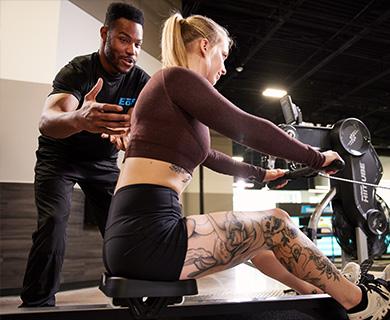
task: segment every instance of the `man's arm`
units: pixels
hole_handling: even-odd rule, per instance
[[[119,105],[100,103],[96,102],[96,97],[100,91],[103,85],[103,80],[100,78],[90,92],[85,95],[84,102],[80,109],[77,109],[79,102],[73,95],[65,93],[60,93],[51,95],[46,99],[39,126],[40,132],[44,135],[55,138],[65,138],[84,130],[94,133],[119,134],[123,134],[130,125],[130,115],[126,114],[118,114],[124,109]]]

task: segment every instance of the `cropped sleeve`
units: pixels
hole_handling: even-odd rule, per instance
[[[229,175],[246,179],[257,180],[255,181],[262,182],[264,179],[265,173],[265,169],[252,165],[242,162],[236,161],[223,153],[216,150],[211,149],[206,159],[203,163],[203,165],[216,172]]]
[[[165,69],[163,75],[166,92],[173,103],[190,115],[210,128],[231,139],[239,143],[250,147],[260,152],[274,156],[306,164],[311,167],[316,168],[320,168],[325,160],[324,156],[310,146],[302,143],[290,136],[271,122],[265,119],[254,116],[240,109],[220,94],[205,78],[194,72],[185,68],[176,67]]]

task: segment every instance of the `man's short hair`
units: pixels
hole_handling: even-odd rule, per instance
[[[133,21],[139,24],[144,25],[144,19],[143,12],[137,8],[127,3],[121,2],[114,2],[109,5],[107,9],[104,25],[111,29],[115,21],[121,18],[125,18],[125,19]]]

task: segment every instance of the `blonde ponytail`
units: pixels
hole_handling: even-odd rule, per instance
[[[207,38],[212,46],[213,46],[223,39],[227,39],[229,43],[229,48],[232,44],[232,41],[226,29],[225,29],[212,20],[206,17],[198,15],[194,15],[184,19],[180,13],[175,13],[166,20],[163,27],[161,43],[162,55],[162,61],[163,67],[181,66],[188,68],[187,49],[187,45],[196,39],[203,38]]]
[[[162,33],[161,45],[162,49],[162,61],[163,67],[180,66],[184,67],[188,67],[187,54],[184,42],[183,41],[181,28],[183,23],[186,23],[180,13],[174,13],[171,17],[167,19],[164,25]]]

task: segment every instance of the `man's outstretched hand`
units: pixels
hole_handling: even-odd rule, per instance
[[[126,129],[130,127],[130,115],[120,113],[123,109],[120,105],[101,103],[97,102],[96,98],[103,86],[103,81],[100,77],[94,87],[85,95],[84,102],[81,108],[77,110],[78,114],[77,119],[80,129],[94,133],[104,133],[110,135],[121,135],[126,133]]]

